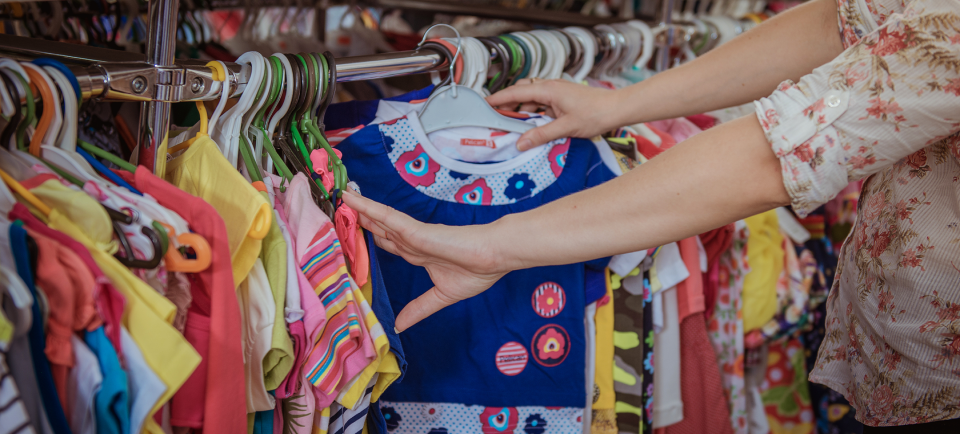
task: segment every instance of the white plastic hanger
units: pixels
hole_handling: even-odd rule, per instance
[[[262,167],[262,160],[264,139],[259,130],[255,129],[252,132],[256,137],[251,139],[251,125],[255,114],[263,107],[269,97],[271,90],[270,84],[272,79],[272,69],[264,57],[260,55],[259,61],[264,70],[261,83],[266,83],[264,91],[261,96],[247,112],[243,117],[243,121],[241,127],[241,133],[246,135],[248,142],[253,143],[254,153],[254,158],[257,164]]]
[[[484,97],[471,89],[453,83],[435,91],[425,103],[418,117],[426,134],[443,129],[466,126],[482,127],[505,131],[522,133],[532,129],[533,125],[501,115],[494,110],[486,101]],[[462,40],[457,30],[451,26],[444,24],[438,24],[433,26],[425,32],[422,44],[430,30],[438,26],[444,26],[453,29],[457,35],[457,50],[450,62],[450,72],[452,76],[456,59],[460,54]]]
[[[638,20],[631,20],[626,23],[640,31],[642,38],[642,46],[639,57],[634,64],[634,69],[644,69],[651,58],[652,58],[654,50],[654,37],[651,28],[645,22]]]
[[[243,92],[236,105],[235,105],[221,116],[215,129],[211,129],[211,136],[221,146],[227,160],[236,167],[238,163],[241,129],[244,115],[248,112],[255,102],[257,91],[263,78],[263,70],[262,55],[256,52],[246,52],[237,59],[238,64],[244,65],[244,69],[250,69],[249,78],[245,88],[249,91]]]
[[[572,75],[573,81],[578,83],[583,81],[593,68],[597,49],[596,41],[591,33],[585,29],[578,27],[567,27],[566,30],[575,37],[581,44],[584,50],[583,61],[580,68],[576,73]]]
[[[76,152],[78,112],[74,89],[64,74],[52,67],[43,67],[52,79],[56,82],[57,86],[52,89],[55,94],[59,92],[65,107],[63,127],[55,145],[41,145],[41,151],[43,158],[81,180],[86,181],[102,181],[91,165]]]
[[[230,97],[231,92],[230,89],[230,78],[226,76],[223,82],[215,81],[215,83],[220,83],[221,87],[220,92],[221,92],[219,101],[208,123],[208,131],[213,132]],[[223,62],[217,61],[225,72],[229,73],[229,70]]]

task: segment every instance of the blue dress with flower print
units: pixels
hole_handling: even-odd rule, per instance
[[[586,394],[585,387],[586,350],[584,323],[586,266],[606,266],[604,259],[596,262],[536,268],[511,272],[485,292],[446,308],[399,334],[408,365],[404,380],[385,390],[380,403],[390,433],[425,433],[435,430],[451,434],[508,433],[581,433]],[[424,222],[454,225],[486,224],[512,213],[522,212],[607,181],[616,176],[600,156],[604,149],[585,139],[562,139],[499,162],[471,162],[456,160],[429,141],[414,113],[399,119],[363,128],[338,145],[351,180],[359,184],[362,195],[394,208]],[[424,268],[411,265],[399,257],[377,248],[375,252],[393,311],[397,314],[407,303],[434,286]],[[480,138],[464,137],[464,144]]]

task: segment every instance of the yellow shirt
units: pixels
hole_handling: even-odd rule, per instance
[[[264,382],[267,390],[273,390],[279,387],[282,382],[292,369],[294,361],[294,351],[292,341],[287,331],[284,310],[286,298],[287,272],[287,247],[280,228],[275,219],[273,219],[266,237],[262,240],[262,250],[260,255],[275,303],[275,315],[272,332],[271,343],[271,348],[265,356],[263,360]],[[267,196],[262,191],[260,195]]]
[[[147,364],[166,386],[166,390],[152,408],[150,415],[159,410],[182,385],[200,363],[201,357],[178,331],[171,325],[176,313],[176,306],[141,280],[102,247],[116,244],[110,241],[112,232],[105,235],[96,229],[110,224],[109,219],[102,207],[85,193],[65,187],[55,180],[48,180],[31,191],[54,210],[47,219],[51,228],[62,232],[84,245],[104,274],[127,300],[122,322],[140,349]],[[150,417],[145,420],[144,431],[153,434],[163,434],[162,428]]]
[[[213,140],[206,136],[197,140],[180,156],[167,162],[165,179],[186,192],[203,199],[213,207],[224,220],[231,252],[234,282],[237,286],[246,278],[260,253],[262,240],[270,230],[273,211],[265,198],[226,160]]]
[[[618,430],[615,411],[616,399],[614,388],[613,370],[614,364],[614,314],[612,288],[610,284],[610,270],[606,268],[605,273],[606,293],[607,303],[596,308],[595,322],[596,328],[596,343],[595,382],[597,395],[595,396],[592,408],[591,429],[591,434],[616,434]]]
[[[369,280],[362,288],[357,288],[351,279],[354,296],[364,317],[364,322],[370,334],[377,352],[377,358],[365,367],[363,371],[352,379],[339,395],[337,401],[346,408],[353,408],[362,397],[374,374],[381,372],[381,366],[386,359],[388,354],[392,355],[389,349],[389,343],[382,326],[370,307],[368,300],[372,300],[372,287]],[[375,401],[374,397],[379,398],[380,393],[399,376],[399,368],[394,372],[382,372],[374,386],[374,390],[371,394],[371,402]],[[390,368],[386,364],[383,369]],[[393,364],[396,365],[395,357]]]
[[[784,265],[783,239],[779,231],[779,222],[774,210],[744,219],[750,232],[747,243],[747,262],[751,270],[744,278],[742,298],[743,302],[742,307],[744,333],[761,327],[774,317],[777,307],[776,284]]]

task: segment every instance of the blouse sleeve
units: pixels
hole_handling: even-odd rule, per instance
[[[784,182],[796,213],[805,215],[832,198],[851,181],[866,177],[960,130],[960,1],[914,0],[901,13],[889,16],[884,23],[852,45],[833,61],[816,69],[796,83],[785,80],[771,96],[755,102],[756,113],[772,149],[781,161]]]

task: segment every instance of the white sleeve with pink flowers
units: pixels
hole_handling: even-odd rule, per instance
[[[863,178],[893,164],[919,150],[960,130],[960,1],[916,0],[908,3],[902,12],[889,14],[881,24],[873,24],[879,17],[866,11],[850,12],[859,2],[841,0],[841,34],[849,35],[850,16],[867,17],[856,23],[869,32],[861,38],[843,38],[846,50],[833,61],[816,69],[796,83],[785,80],[771,96],[755,102],[756,114],[775,153],[781,161],[784,182],[796,213],[805,215],[832,198],[851,181]]]

